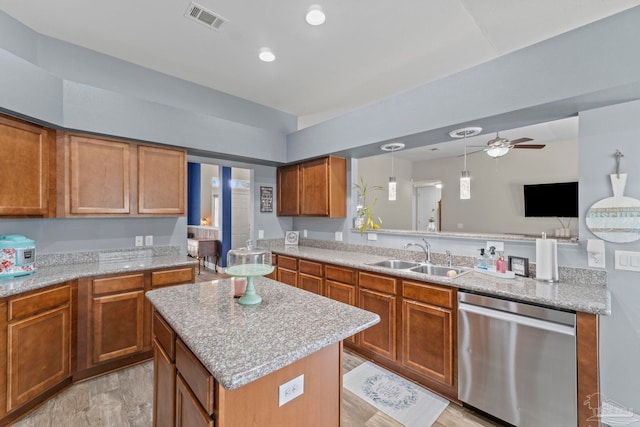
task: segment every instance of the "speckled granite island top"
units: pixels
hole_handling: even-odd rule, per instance
[[[227,389],[236,389],[307,356],[327,346],[338,342],[379,322],[381,318],[376,314],[295,288],[263,277],[255,277],[254,284],[257,292],[264,301],[254,306],[241,306],[233,296],[233,284],[231,279],[165,288],[148,292],[146,296],[187,346],[221,385]]]
[[[576,272],[575,277],[571,282],[563,281],[555,283],[541,282],[531,278],[517,277],[513,279],[504,279],[492,277],[484,274],[472,271],[453,278],[440,277],[402,270],[398,270],[368,265],[370,263],[392,258],[392,257],[349,251],[344,251],[302,246],[292,246],[281,249],[273,248],[273,253],[291,256],[404,278],[441,284],[458,288],[552,307],[602,315],[611,315],[610,293],[606,284],[592,283],[589,277],[581,278],[580,270]]]

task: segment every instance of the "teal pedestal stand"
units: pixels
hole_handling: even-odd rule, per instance
[[[243,296],[238,299],[238,303],[244,305],[255,305],[260,303],[262,299],[256,292],[253,282],[253,278],[257,276],[263,276],[271,273],[274,269],[274,267],[270,265],[258,264],[241,264],[229,267],[225,270],[228,275],[247,278],[247,285]]]
[[[253,282],[253,276],[247,277],[247,282],[246,289],[243,296],[238,299],[239,304],[246,305],[252,305],[259,304],[263,299],[255,292],[255,288]]]

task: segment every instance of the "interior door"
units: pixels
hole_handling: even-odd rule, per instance
[[[441,197],[441,189],[434,186],[417,187],[417,209],[416,230],[421,231],[426,231],[429,223],[429,218],[432,212],[434,212],[434,219],[438,225],[438,202]]]

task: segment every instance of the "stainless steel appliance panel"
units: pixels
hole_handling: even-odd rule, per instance
[[[575,314],[536,306],[468,293],[460,291],[459,295],[458,318],[458,362],[459,400],[516,426],[526,427],[553,426],[577,426],[576,340],[575,335]]]

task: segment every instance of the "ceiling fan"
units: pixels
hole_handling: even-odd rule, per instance
[[[476,146],[479,147],[483,147],[483,149],[490,157],[497,158],[506,155],[511,148],[524,149],[541,149],[545,147],[545,144],[522,144],[526,142],[533,141],[533,139],[527,137],[511,140],[499,136],[499,132],[496,132],[496,137],[488,141],[485,146]]]

